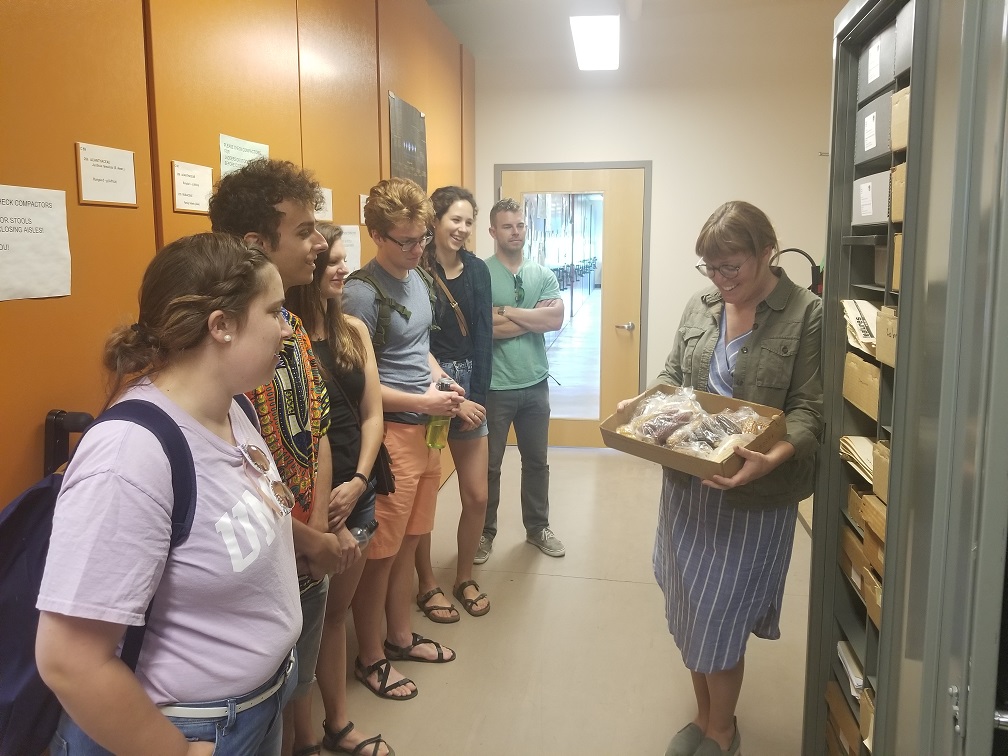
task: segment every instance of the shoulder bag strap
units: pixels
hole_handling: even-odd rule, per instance
[[[463,313],[462,313],[458,303],[453,297],[449,289],[440,276],[435,275],[434,279],[437,284],[445,294],[450,305],[454,312],[463,337],[468,337],[468,330]]]

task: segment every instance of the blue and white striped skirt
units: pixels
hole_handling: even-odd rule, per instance
[[[668,625],[688,669],[701,674],[733,669],[743,657],[750,632],[763,639],[780,638],[779,622],[786,576],[791,556],[797,513],[797,503],[766,510],[736,509],[725,504],[722,491],[703,486],[699,479],[665,471],[653,559],[655,577],[664,594]]]

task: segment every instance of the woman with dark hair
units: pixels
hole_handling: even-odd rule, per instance
[[[279,271],[262,252],[229,235],[205,233],[167,244],[150,262],[141,284],[138,323],[117,329],[107,340],[103,361],[112,378],[108,404],[140,399],[159,407],[181,429],[192,455],[198,494],[188,536],[170,549],[174,495],[171,466],[155,434],[135,423],[110,419],[85,434],[63,480],[38,605],[41,611],[36,646],[38,669],[65,709],[51,747],[54,753],[280,754],[281,711],[296,682],[292,650],[302,625],[290,512],[294,503],[258,430],[233,397],[269,381],[290,328],[282,313],[284,290]],[[127,626],[147,625],[135,672],[116,653]]]
[[[823,424],[820,364],[822,303],[815,295],[791,282],[782,269],[772,265],[779,244],[771,222],[761,210],[747,202],[733,201],[720,206],[705,223],[696,242],[697,270],[714,283],[691,298],[683,314],[672,351],[653,385],[686,386],[784,410],[787,435],[764,454],[737,447],[744,466],[733,476],[703,480],[665,468],[653,560],[655,576],[664,593],[668,626],[691,674],[698,715],[672,738],[665,756],[716,756],[739,753],[741,739],[734,714],[742,683],[748,636],[779,639],[782,600],[796,523],[798,502],[813,493],[816,458]],[[635,399],[619,403],[621,411]]]
[[[485,407],[492,369],[492,341],[490,274],[485,263],[465,248],[478,210],[473,195],[463,187],[449,186],[436,189],[430,197],[435,213],[434,238],[427,247],[421,264],[434,277],[436,298],[435,315],[439,330],[431,332],[431,352],[447,375],[466,390],[465,400],[451,423],[448,442],[457,471],[462,509],[457,532],[458,555],[453,594],[471,616],[482,616],[490,610],[489,599],[472,578],[472,566],[484,524],[487,500],[488,432]],[[446,599],[434,576],[430,557],[430,533],[420,538],[415,562],[419,580],[418,606],[433,622],[448,623],[459,621],[458,611]]]
[[[382,439],[384,427],[380,385],[376,361],[369,333],[363,321],[343,313],[341,302],[345,277],[349,274],[340,226],[322,222],[316,225],[328,244],[328,250],[317,257],[312,284],[290,288],[286,306],[300,317],[310,337],[313,350],[321,366],[330,400],[329,443],[332,455],[332,491],[329,514],[330,531],[348,528],[358,539],[365,556],[367,543],[377,527],[375,516],[375,489],[371,474]],[[346,696],[346,617],[367,559],[358,559],[347,571],[331,576],[316,674],[325,712],[323,746],[332,752],[376,756],[395,753],[379,735],[367,739],[358,733],[348,716]],[[319,745],[301,750],[301,754],[318,753]]]

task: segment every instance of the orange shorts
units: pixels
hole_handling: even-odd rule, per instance
[[[385,421],[384,442],[391,456],[396,492],[387,496],[376,496],[375,517],[380,524],[369,546],[367,555],[371,560],[396,556],[405,535],[422,535],[432,532],[435,518],[435,510],[441,475],[440,451],[426,447],[426,425],[414,425]]]

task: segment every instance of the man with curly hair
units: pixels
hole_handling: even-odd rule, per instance
[[[358,545],[344,525],[329,532],[328,513],[331,484],[331,456],[326,435],[329,422],[329,400],[309,338],[299,318],[283,310],[294,334],[285,341],[272,381],[249,394],[257,409],[262,431],[282,477],[294,493],[296,504],[292,511],[295,548],[299,564],[303,627],[297,644],[298,684],[284,713],[283,753],[310,751],[317,744],[312,734],[310,697],[321,636],[328,585],[327,573],[342,572],[361,556]],[[317,256],[328,248],[326,240],[316,228],[315,211],[322,206],[321,188],[308,172],[290,162],[260,158],[221,178],[210,200],[210,214],[213,230],[232,234],[262,249],[278,269],[285,289],[311,282]]]
[[[355,676],[377,696],[395,700],[411,699],[418,693],[415,685],[391,666],[393,661],[451,662],[456,652],[412,631],[410,618],[415,554],[420,537],[432,531],[440,477],[440,451],[427,447],[424,424],[431,415],[454,416],[462,400],[461,393],[438,391],[434,382],[446,374],[430,353],[430,329],[434,327],[430,283],[418,268],[435,217],[432,205],[421,188],[408,178],[385,179],[371,189],[363,211],[368,231],[377,248],[377,257],[349,278],[344,287],[343,310],[363,320],[375,344],[385,421],[385,443],[391,456],[396,492],[376,497],[376,517],[380,525],[369,547],[366,565],[352,604],[360,652],[355,664]],[[383,607],[387,630],[387,640],[381,641]]]

